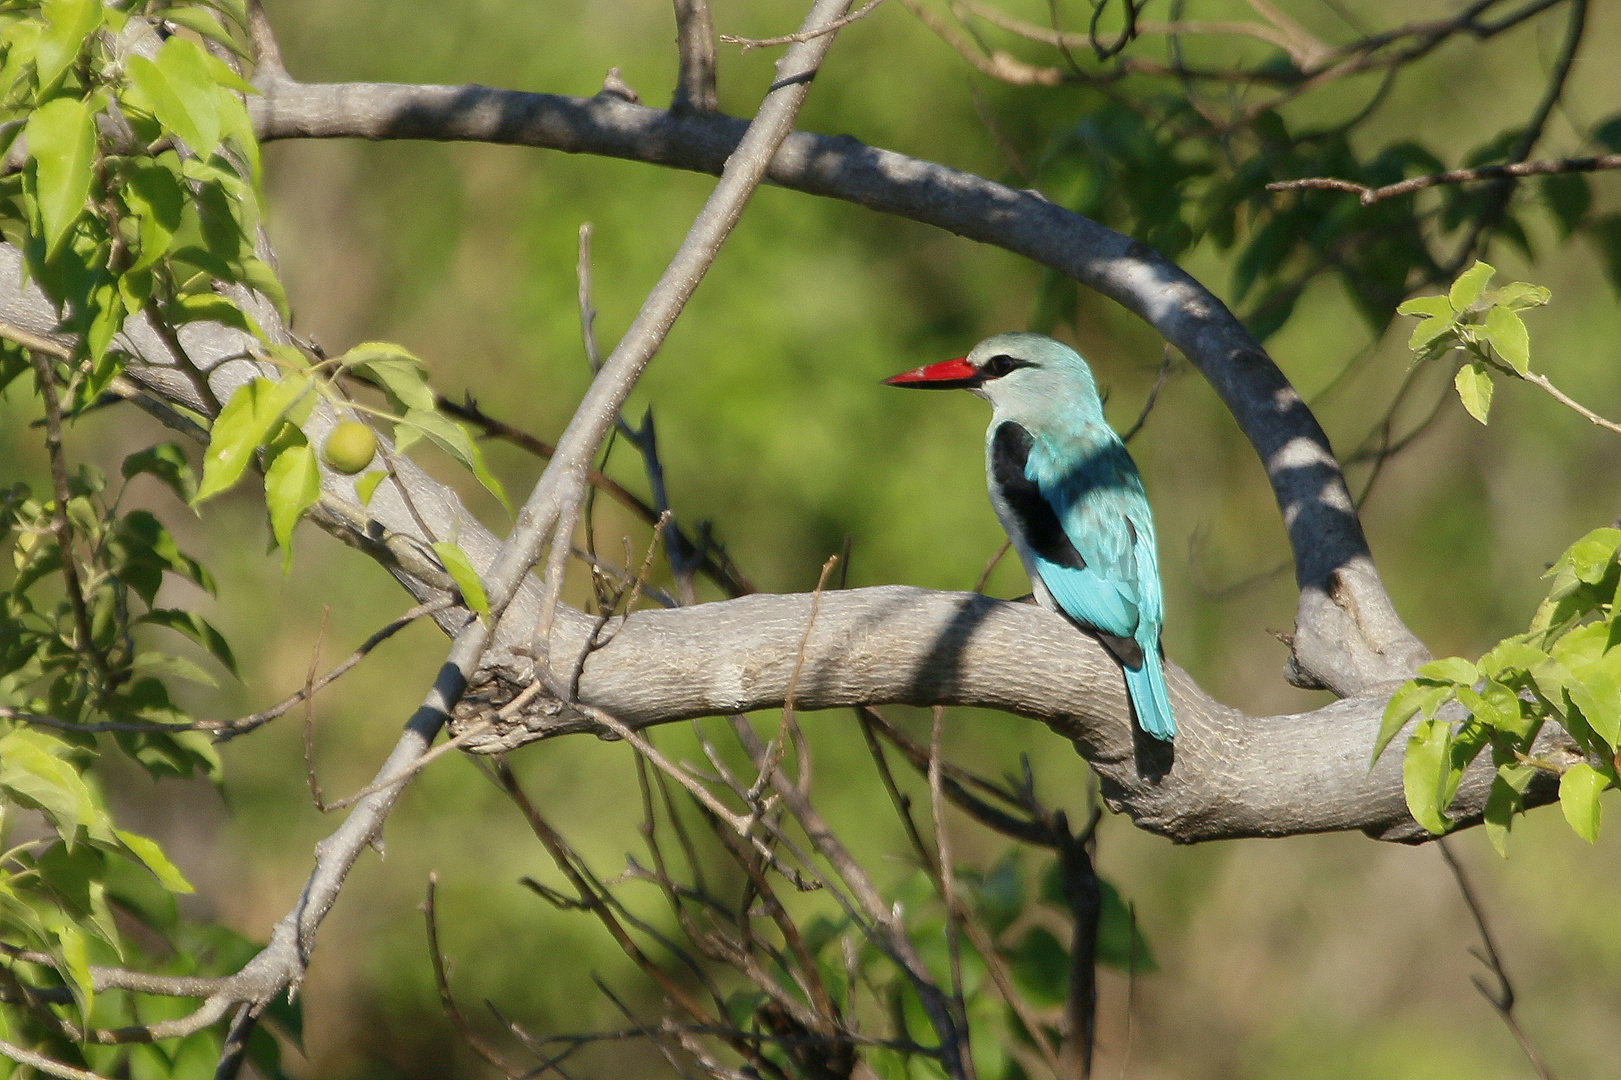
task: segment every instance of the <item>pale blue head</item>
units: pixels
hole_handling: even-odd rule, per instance
[[[1013,419],[1033,430],[1052,427],[1064,428],[1105,424],[1102,406],[1089,365],[1073,348],[1044,335],[1026,332],[998,334],[981,342],[965,357],[920,368],[885,380],[890,385],[927,389],[965,388],[990,402],[998,419]]]

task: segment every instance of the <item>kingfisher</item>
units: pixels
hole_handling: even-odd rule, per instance
[[[1041,334],[1017,332],[988,337],[964,357],[922,367],[884,380],[887,385],[924,389],[966,389],[991,403],[993,414],[986,436],[987,483],[992,506],[1030,578],[1036,602],[1095,632],[1120,663],[1140,728],[1154,738],[1170,742],[1177,731],[1163,674],[1160,638],[1164,609],[1151,511],[1139,473],[1119,435],[1107,424],[1093,375],[1086,361],[1071,347]]]

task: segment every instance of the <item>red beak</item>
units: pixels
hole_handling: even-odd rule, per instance
[[[884,380],[884,385],[925,389],[945,389],[970,388],[980,385],[983,380],[982,373],[969,364],[964,357],[941,362],[905,372]]]

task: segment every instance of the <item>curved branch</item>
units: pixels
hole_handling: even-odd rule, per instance
[[[1296,683],[1352,695],[1405,677],[1429,655],[1398,617],[1381,583],[1330,444],[1312,413],[1270,358],[1224,304],[1174,263],[1130,238],[1053,204],[1034,191],[1020,191],[947,167],[864,145],[855,139],[796,132],[785,140],[767,172],[767,182],[929,224],[977,241],[993,244],[1066,274],[1137,313],[1194,362],[1220,395],[1263,460],[1288,529],[1301,595],[1288,675]],[[469,86],[417,86],[373,83],[301,84],[272,72],[260,82],[263,96],[251,104],[262,139],[338,138],[463,140],[518,144],[614,157],[716,174],[741,138],[746,122],[721,114],[678,114],[632,104],[611,95],[579,98]]]
[[[610,623],[603,644],[586,648],[597,621],[572,610],[558,618],[551,646],[554,657],[583,657],[578,701],[635,729],[692,718],[782,707],[797,670],[793,704],[799,711],[892,703],[988,707],[1037,719],[1071,741],[1097,772],[1108,803],[1144,828],[1182,842],[1358,829],[1383,840],[1417,842],[1432,839],[1407,813],[1399,752],[1390,752],[1368,767],[1387,698],[1382,694],[1350,698],[1307,713],[1255,718],[1213,700],[1174,664],[1166,669],[1179,727],[1174,747],[1135,735],[1120,667],[1097,640],[1044,608],[975,595],[885,585],[823,594],[811,625],[812,594],[761,595],[679,609],[638,612]],[[545,699],[508,718],[497,714],[523,687],[490,671],[470,689],[452,724],[460,730],[491,721],[495,733],[467,745],[474,752],[494,753],[542,739],[582,732],[613,736],[587,714]],[[1452,811],[1461,824],[1478,824],[1493,773],[1485,762],[1467,773]],[[1577,761],[1568,747],[1549,742],[1553,760]],[[1528,804],[1552,801],[1551,782],[1528,797]]]

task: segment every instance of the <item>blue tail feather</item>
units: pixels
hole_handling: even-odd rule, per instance
[[[1144,650],[1144,663],[1139,669],[1124,668],[1126,684],[1137,715],[1138,721],[1144,732],[1155,738],[1165,741],[1171,741],[1176,733],[1176,726],[1163,674],[1160,656],[1157,647],[1151,646]]]

